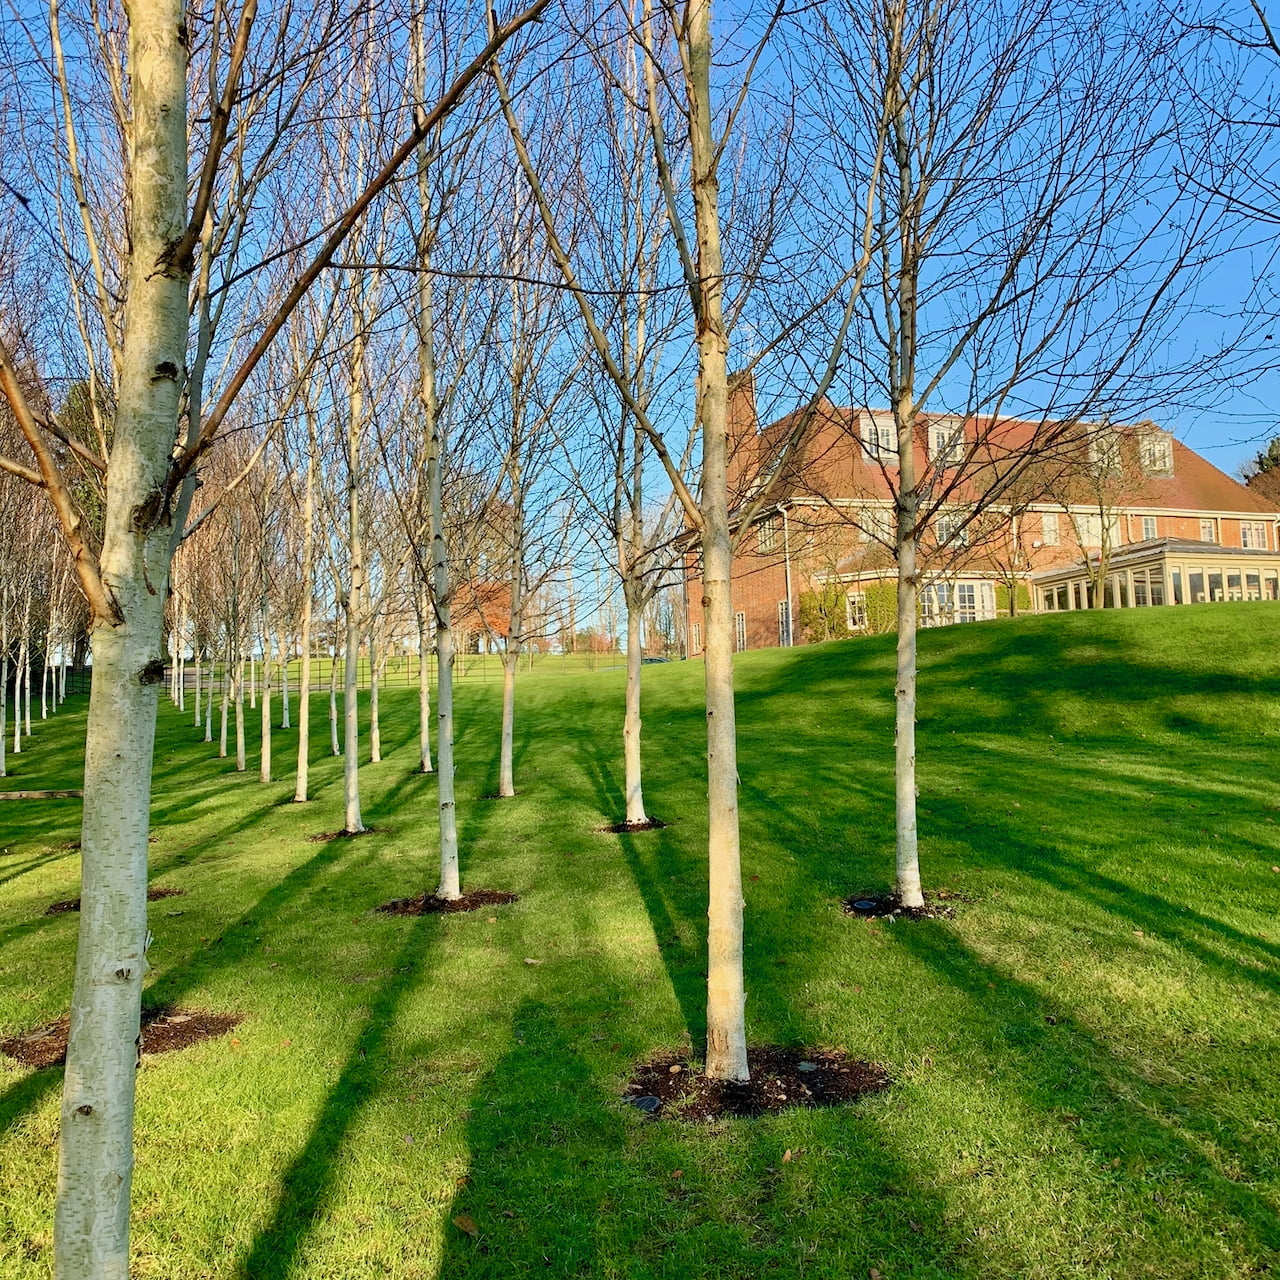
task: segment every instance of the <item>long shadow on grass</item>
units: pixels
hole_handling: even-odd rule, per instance
[[[968,998],[970,1007],[963,1023],[970,1034],[992,1048],[996,1071],[1014,1080],[1027,1103],[1078,1146],[1095,1154],[1099,1170],[1116,1168],[1115,1180],[1127,1184],[1140,1180],[1151,1183],[1150,1217],[1167,1217],[1168,1239],[1184,1234],[1188,1191],[1194,1191],[1217,1212],[1214,1224],[1204,1234],[1232,1231],[1234,1223],[1258,1255],[1255,1262],[1274,1265],[1280,1245],[1280,1226],[1275,1203],[1227,1175],[1205,1150],[1228,1151],[1245,1166],[1259,1158],[1236,1134],[1227,1132],[1202,1105],[1190,1106],[1174,1087],[1154,1084],[1140,1076],[1104,1042],[1068,1020],[1036,988],[985,962],[950,931],[898,928],[891,935],[898,946]]]
[[[19,878],[31,871],[65,859],[71,855],[71,851],[66,852],[38,855],[16,865],[5,869],[5,874],[0,876],[0,884],[4,884]]]
[[[604,1086],[605,1056],[586,1046],[578,1023],[558,1005],[528,998],[514,1015],[520,1038],[477,1087],[469,1111],[470,1177],[457,1193],[448,1216],[476,1229],[473,1237],[449,1222],[439,1280],[500,1280],[531,1275],[649,1280],[657,1276],[720,1277],[735,1280],[793,1280],[798,1275],[865,1276],[872,1267],[903,1275],[938,1280],[955,1275],[954,1261],[964,1246],[931,1177],[919,1175],[886,1150],[874,1115],[850,1108],[712,1125],[668,1119],[648,1121]],[[597,998],[606,1005],[622,992],[606,983]],[[794,1158],[782,1159],[788,1147],[805,1148]]]
[[[931,821],[937,833],[970,845],[981,862],[995,863],[1057,889],[1067,896],[1088,902],[1120,920],[1126,928],[1140,927],[1150,935],[1172,941],[1207,968],[1231,981],[1245,981],[1271,992],[1280,992],[1280,976],[1275,966],[1280,956],[1280,947],[1189,906],[1178,906],[1154,893],[1137,887],[1064,857],[1060,849],[1028,838],[1025,828],[1003,822],[987,812],[975,831],[971,813],[960,803],[942,796],[930,799]],[[1239,955],[1210,946],[1211,941],[1256,957],[1253,963],[1242,964]],[[1060,764],[1054,783],[1070,793],[1071,787]],[[1134,823],[1131,834],[1134,839],[1146,839],[1150,834]],[[1122,828],[1116,839],[1125,838]]]
[[[591,1069],[579,1051],[580,1032],[575,1035],[546,1003],[526,998],[511,1018],[520,1038],[477,1087],[470,1106],[466,1132],[470,1154],[469,1177],[456,1196],[450,1219],[464,1215],[478,1225],[475,1238],[448,1224],[440,1278],[492,1276],[506,1278],[528,1274],[527,1268],[536,1258],[547,1274],[559,1277],[597,1276],[597,1241],[603,1202],[608,1200],[625,1141],[621,1107],[605,1107]]]
[[[271,1222],[259,1232],[236,1272],[247,1280],[282,1280],[294,1273],[294,1265],[329,1202],[349,1132],[358,1124],[365,1107],[380,1093],[385,1066],[383,1054],[402,1001],[420,980],[419,968],[429,937],[434,936],[429,918],[419,917],[411,922],[394,962],[393,974],[368,1000],[370,1012],[313,1126],[311,1136],[282,1177],[280,1196]]]
[[[173,966],[154,977],[143,993],[143,1004],[177,1004],[186,995],[198,987],[208,974],[222,968],[239,964],[259,949],[260,939],[250,931],[260,928],[263,919],[277,919],[286,903],[303,893],[312,882],[350,851],[335,843],[322,848],[302,865],[294,869],[195,954],[178,960]],[[61,1066],[36,1071],[19,1079],[0,1095],[0,1118],[7,1126],[35,1105],[50,1091],[60,1086],[64,1074]],[[38,917],[40,921],[55,922],[65,917]]]
[[[1141,686],[1144,701],[1168,702],[1179,709],[1165,716],[1162,730],[1217,735],[1224,727],[1222,715],[1195,715],[1194,706],[1245,705],[1247,699],[1274,706],[1280,687],[1274,673],[1254,674],[1181,665],[1170,652],[1151,652],[1149,636],[1127,627],[1127,619],[1090,613],[1070,614],[923,633],[920,654],[921,725],[943,721],[959,734],[1005,730],[1014,725],[1024,733],[1056,733],[1098,741],[1127,740],[1130,731],[1124,720],[1133,709],[1134,689]],[[767,685],[757,690],[745,680],[740,705],[802,689],[811,706],[820,706],[826,697],[847,701],[851,690],[892,690],[892,636],[860,638],[794,650],[766,671]],[[1238,605],[1219,605],[1180,611],[1179,626],[1215,625],[1210,611],[1243,613]],[[1274,606],[1249,606],[1261,626],[1274,614]]]
[[[707,943],[706,890],[689,872],[677,827],[633,834],[619,833],[615,837],[642,899],[670,982],[691,1039],[700,1053],[705,1045],[705,959]],[[579,738],[576,753],[582,772],[592,786],[599,811],[604,815],[621,813],[622,793],[613,777],[610,757],[598,739]]]
[[[0,1131],[7,1131],[21,1117],[38,1106],[47,1094],[60,1087],[63,1077],[62,1069],[47,1069],[33,1072],[19,1078],[0,1094]]]

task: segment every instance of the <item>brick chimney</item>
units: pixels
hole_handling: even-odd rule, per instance
[[[742,492],[753,480],[758,461],[756,444],[758,433],[754,372],[741,372],[729,375],[727,418],[728,450],[728,485],[731,507]]]

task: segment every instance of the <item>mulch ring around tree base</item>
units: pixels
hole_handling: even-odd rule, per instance
[[[882,1091],[892,1083],[887,1073],[877,1065],[836,1051],[764,1046],[748,1049],[750,1080],[745,1083],[709,1080],[680,1053],[663,1054],[639,1066],[623,1100],[648,1115],[701,1120],[727,1115],[752,1117],[796,1107],[827,1107],[848,1104],[865,1095]]]
[[[344,829],[330,832],[323,832],[307,837],[308,842],[315,843],[325,843],[340,840],[356,839],[367,835],[380,834],[386,834],[390,828],[380,827],[367,827],[353,833]]]
[[[399,916],[414,916],[470,912],[485,907],[511,904],[519,900],[518,895],[510,892],[493,890],[476,890],[462,895],[456,899],[443,899],[433,894],[392,900],[377,907],[377,912]]]
[[[74,898],[53,903],[46,909],[45,914],[53,915],[79,911],[81,906],[81,898]],[[156,887],[148,890],[147,895],[147,901],[154,901],[176,896],[184,896],[187,891],[181,889],[166,887]]]
[[[649,818],[642,821],[632,822],[624,821],[596,828],[597,831],[602,833],[623,834],[636,833],[666,828],[669,824],[657,818]]]
[[[225,1034],[244,1020],[242,1014],[221,1014],[195,1009],[165,1006],[158,1008],[144,1008],[142,1012],[141,1048],[143,1053],[156,1054],[176,1051]],[[0,1052],[26,1066],[38,1069],[61,1065],[65,1062],[70,1018],[65,1017],[29,1032],[0,1041]]]
[[[949,919],[955,917],[955,908],[950,903],[971,901],[966,895],[946,889],[924,895],[926,900],[924,907],[907,907],[902,905],[900,897],[895,893],[882,895],[866,894],[855,894],[841,901],[845,914],[871,919]]]

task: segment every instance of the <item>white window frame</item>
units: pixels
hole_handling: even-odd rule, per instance
[[[966,443],[963,421],[949,425],[930,424],[929,433],[930,457],[935,465],[941,467],[956,466],[962,461],[966,450]]]
[[[1254,522],[1242,521],[1240,531],[1240,546],[1245,549],[1252,549],[1269,550],[1266,522]]]
[[[737,611],[734,615],[734,646],[735,652],[746,651],[746,616],[744,611]]]
[[[1153,516],[1142,516],[1142,534],[1143,540],[1151,540],[1158,537],[1158,527],[1157,518]]]
[[[851,632],[866,630],[867,625],[866,602],[866,594],[864,590],[851,591],[846,594],[846,621],[847,629]]]
[[[1102,547],[1102,518],[1100,514],[1090,513],[1079,517],[1077,524],[1082,547]]]
[[[1117,473],[1121,467],[1121,440],[1119,435],[1114,429],[1107,427],[1100,427],[1090,436],[1089,455],[1090,465],[1095,474],[1108,475]]]
[[[1154,428],[1141,432],[1139,442],[1139,453],[1142,470],[1148,475],[1171,475],[1174,469],[1172,441],[1164,431]]]
[[[790,602],[787,598],[778,602],[779,647],[791,647],[791,634]]]
[[[1102,513],[1088,513],[1074,517],[1075,531],[1081,548],[1102,547],[1104,529],[1109,537],[1109,545],[1114,547],[1120,540],[1120,518],[1114,514],[1106,518]]]
[[[701,624],[691,624],[690,631],[690,643],[691,653],[702,652],[702,629]]]
[[[1041,540],[1044,546],[1058,546],[1060,542],[1060,528],[1059,517],[1056,512],[1046,512],[1041,514]]]
[[[919,618],[921,627],[930,627],[948,625],[954,620],[955,598],[952,582],[945,580],[937,580],[922,584],[919,590]]]
[[[860,509],[857,519],[858,527],[866,538],[877,541],[889,546],[894,545],[894,513],[891,507],[867,505]]]
[[[892,413],[870,411],[866,411],[861,425],[863,449],[869,457],[881,461],[897,459],[897,434],[896,423]]]
[[[757,527],[757,547],[759,552],[766,553],[772,552],[776,547],[779,529],[779,522],[777,517],[772,515],[762,519]]]
[[[1217,543],[1217,538],[1216,521],[1213,519],[1200,519],[1200,541]]]
[[[935,536],[938,547],[963,547],[969,545],[969,529],[967,513],[955,510],[939,512],[935,521]]]

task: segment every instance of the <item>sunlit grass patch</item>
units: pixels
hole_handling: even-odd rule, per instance
[[[705,775],[700,663],[645,668],[646,801],[669,827],[635,834],[599,831],[621,817],[621,671],[522,673],[517,714],[517,798],[477,802],[496,782],[498,689],[479,678],[459,690],[462,886],[510,888],[519,902],[463,916],[393,918],[377,905],[435,889],[435,779],[416,775],[416,696],[403,686],[384,695],[384,763],[361,768],[368,838],[317,844],[307,837],[340,825],[340,765],[316,743],[311,804],[287,804],[293,732],[276,732],[277,783],[264,787],[213,756],[183,714],[161,705],[151,880],[187,893],[151,904],[153,998],[246,1014],[230,1035],[144,1064],[139,1077],[134,1274],[149,1277],[620,1277],[922,1277],[1256,1277],[1280,1264],[1280,978],[1279,607],[1236,605],[1019,619],[921,636],[920,821],[926,886],[964,893],[954,919],[895,923],[846,917],[840,899],[892,884],[892,637],[738,657],[749,1031],[757,1043],[831,1048],[884,1064],[894,1087],[853,1107],[697,1124],[653,1124],[622,1099],[636,1062],[664,1052],[700,1053],[705,985]],[[48,903],[78,895],[77,801],[0,806],[0,1034],[56,1019],[68,1002],[76,916],[44,916]],[[48,1275],[59,1074],[0,1066],[0,1276]],[[11,762],[14,787],[75,787],[84,704],[68,704]]]

